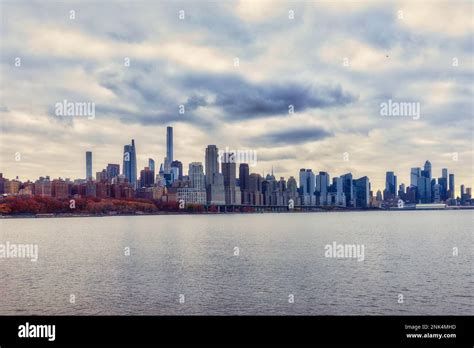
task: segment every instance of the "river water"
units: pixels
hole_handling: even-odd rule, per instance
[[[411,211],[193,215],[125,216],[78,218],[0,219],[0,244],[32,244],[38,247],[37,261],[16,257],[0,258],[0,315],[62,314],[95,315],[129,314],[140,315],[394,315],[474,315],[473,248],[473,210],[467,211]],[[328,255],[327,249],[333,245],[353,245],[358,247],[358,258],[348,254]]]

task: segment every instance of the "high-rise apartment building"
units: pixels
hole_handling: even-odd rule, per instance
[[[133,138],[131,144],[124,146],[123,165],[123,173],[133,188],[137,188],[137,171],[136,154],[135,143]]]
[[[173,128],[170,126],[167,127],[166,144],[166,156],[170,163],[173,162]]]
[[[87,180],[91,180],[93,179],[92,172],[92,153],[91,151],[87,151],[86,154],[86,178]]]

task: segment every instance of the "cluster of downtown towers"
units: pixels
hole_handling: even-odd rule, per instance
[[[291,202],[296,205],[315,206],[336,206],[361,208],[379,207],[383,204],[393,205],[400,199],[407,203],[428,203],[446,201],[454,198],[454,174],[449,174],[449,183],[447,169],[442,169],[442,178],[432,180],[431,163],[427,160],[423,168],[411,168],[410,187],[405,189],[404,183],[397,187],[397,176],[392,172],[386,172],[386,186],[383,195],[379,190],[374,197],[370,187],[370,182],[367,176],[355,180],[349,172],[331,180],[327,172],[313,173],[311,169],[301,169],[299,173],[299,188],[296,179],[292,176],[287,181],[282,177],[277,181],[272,173],[264,176],[250,172],[249,164],[240,162],[237,175],[237,165],[230,153],[220,154],[216,145],[208,145],[205,151],[205,172],[201,162],[193,162],[189,164],[188,176],[184,175],[182,162],[173,159],[173,127],[167,127],[166,138],[166,156],[157,174],[155,170],[155,161],[150,158],[148,167],[141,170],[137,179],[136,149],[134,141],[124,146],[123,165],[122,175],[118,164],[108,164],[107,168],[96,174],[96,181],[115,183],[120,182],[129,184],[133,189],[134,197],[157,199],[169,202],[183,202],[193,204],[226,205],[280,206],[287,205]],[[86,180],[92,181],[92,152],[86,152]],[[464,187],[460,187],[463,195]]]

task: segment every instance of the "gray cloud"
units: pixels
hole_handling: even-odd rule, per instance
[[[270,83],[259,85],[239,85],[237,89],[230,88],[217,95],[216,104],[224,109],[228,117],[233,120],[240,119],[248,119],[276,115],[288,115],[289,106],[293,104],[295,112],[301,112],[311,108],[325,108],[337,106],[344,106],[356,100],[356,97],[349,93],[343,92],[341,87],[314,87],[301,85],[293,83],[289,83],[285,85],[274,85]]]
[[[261,145],[281,146],[286,145],[295,145],[322,140],[329,137],[333,137],[333,134],[319,127],[306,127],[302,128],[296,128],[280,130],[266,133],[252,138],[250,142]]]

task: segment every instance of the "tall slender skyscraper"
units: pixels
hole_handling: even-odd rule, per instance
[[[173,128],[170,126],[168,126],[167,128],[166,147],[167,145],[166,156],[167,158],[170,163],[173,162]]]
[[[130,145],[126,145],[124,146],[123,169],[123,173],[130,183],[131,183],[132,187],[136,189],[137,185],[137,173],[136,154],[135,143],[133,138]]]
[[[239,178],[241,194],[241,203],[244,204],[250,204],[249,185],[249,165],[246,163],[241,163],[239,166]]]
[[[91,180],[93,178],[92,175],[92,153],[91,151],[87,151],[86,154],[86,178],[87,180]]]
[[[455,187],[454,174],[449,174],[449,194],[450,198],[455,198]]]

